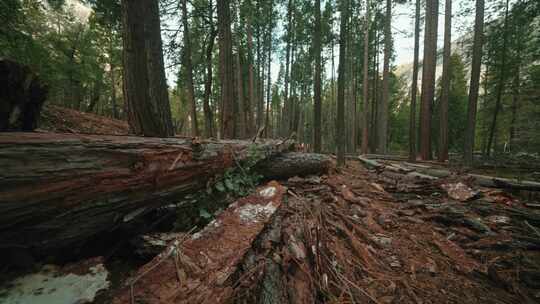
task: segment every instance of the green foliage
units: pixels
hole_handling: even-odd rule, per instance
[[[224,174],[213,181],[206,189],[186,198],[189,207],[179,209],[176,227],[178,229],[188,229],[195,225],[204,226],[212,220],[215,214],[217,214],[231,202],[236,198],[248,195],[259,183],[262,177],[255,169],[256,164],[264,158],[263,151],[255,144],[248,146],[247,155],[241,162],[237,162],[235,167],[226,170]]]
[[[108,98],[112,93],[113,87],[109,75],[112,71],[116,72],[114,87],[119,89],[121,81],[120,73],[121,61],[121,44],[120,33],[116,29],[98,22],[95,14],[91,14],[87,20],[76,14],[73,6],[69,6],[61,1],[49,1],[49,7],[38,0],[25,0],[23,1],[7,1],[13,4],[1,4],[0,11],[8,10],[11,14],[8,19],[9,25],[6,31],[0,29],[0,56],[9,58],[31,67],[49,87],[49,95],[48,102],[80,110],[99,110],[103,114],[111,114],[111,107]]]

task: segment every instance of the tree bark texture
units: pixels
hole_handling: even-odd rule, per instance
[[[187,0],[182,0],[182,11],[183,37],[184,46],[183,51],[183,60],[186,79],[185,78],[186,84],[185,90],[191,112],[191,116],[192,136],[196,137],[199,136],[199,131],[197,119],[197,111],[195,99],[195,94],[193,76],[193,70],[191,50],[191,42],[188,22],[187,5]]]
[[[313,151],[317,153],[321,152],[322,133],[321,130],[322,119],[321,114],[321,49],[321,17],[320,0],[315,0],[315,27],[313,35],[315,60],[314,89],[314,115],[313,130],[314,134],[313,143]]]
[[[378,146],[377,153],[386,154],[387,150],[388,120],[388,108],[390,91],[389,86],[389,81],[390,73],[389,68],[391,52],[391,20],[392,16],[391,14],[392,4],[391,0],[386,0],[386,13],[384,35],[384,52],[383,73],[382,96],[378,114],[379,115],[377,133],[378,131]]]
[[[210,98],[212,91],[213,73],[212,60],[212,56],[215,38],[217,35],[217,31],[213,29],[213,26],[211,26],[211,31],[208,43],[206,50],[206,70],[207,70],[205,82],[205,87],[203,104],[203,108],[205,119],[205,137],[210,138],[215,136],[214,117],[212,108],[210,106]]]
[[[364,36],[363,73],[363,101],[362,124],[363,124],[362,131],[362,144],[361,148],[362,154],[367,154],[369,145],[369,79],[369,32],[370,28],[369,24],[370,12],[370,5],[369,0],[366,0],[366,6]]]
[[[265,178],[274,179],[279,179],[297,176],[303,176],[315,174],[326,174],[331,166],[331,160],[329,156],[324,154],[312,153],[288,152],[262,161],[256,166],[256,170],[265,176]]]
[[[230,7],[230,0],[225,0],[221,1],[217,1],[218,21],[219,43],[220,72],[221,96],[221,111],[220,115],[221,119],[221,138],[229,139],[234,137],[234,120],[233,116],[234,104],[234,75],[233,66],[232,41]]]
[[[413,73],[412,77],[411,94],[411,99],[409,120],[409,161],[415,161],[417,152],[416,139],[416,107],[418,84],[419,54],[419,47],[420,25],[420,0],[416,0],[415,9],[415,23],[414,46]]]
[[[424,46],[424,54],[422,80],[421,106],[420,121],[420,155],[423,160],[427,160],[431,159],[431,118],[432,106],[434,98],[436,61],[437,43],[438,9],[438,0],[426,0],[426,20]]]
[[[347,0],[342,0],[341,4],[340,39],[340,50],[339,57],[338,76],[337,109],[337,124],[336,128],[337,150],[337,162],[338,166],[343,166],[345,163],[345,124],[344,120],[345,88],[346,54],[346,43],[347,31],[348,11],[349,9]]]
[[[442,88],[441,97],[439,107],[439,119],[440,123],[439,130],[439,146],[438,161],[441,162],[448,160],[448,105],[450,86],[450,67],[451,45],[451,30],[452,8],[452,0],[445,0],[445,7],[444,42],[443,57]]]
[[[172,122],[164,69],[159,14],[158,1],[131,1],[123,0],[122,4],[123,36],[124,95],[127,107],[128,122],[132,133],[147,136],[170,136],[174,133]]]
[[[255,143],[248,141],[206,141],[200,142],[179,138],[152,138],[121,136],[106,136],[48,133],[2,133],[0,137],[0,230],[0,248],[26,248],[39,254],[45,254],[58,249],[75,247],[100,234],[107,233],[139,216],[159,207],[176,202],[185,195],[206,187],[213,177],[247,158],[250,150],[255,146],[264,158],[289,150],[287,142],[270,141]]]

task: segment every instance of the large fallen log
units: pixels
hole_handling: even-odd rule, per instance
[[[230,303],[233,295],[233,286],[236,280],[235,276],[244,256],[280,206],[286,189],[274,181],[258,189],[254,194],[240,199],[230,206],[202,231],[189,236],[184,240],[174,240],[164,251],[138,270],[135,276],[128,282],[127,286],[118,292],[113,302],[117,304],[144,303]]]
[[[24,248],[44,253],[81,244],[99,234],[108,232],[160,206],[176,202],[186,194],[204,188],[213,177],[249,157],[252,149],[257,149],[264,159],[290,149],[290,144],[282,141],[267,141],[253,144],[247,141],[196,141],[180,138],[148,138],[124,136],[105,136],[47,133],[0,133],[0,248]]]

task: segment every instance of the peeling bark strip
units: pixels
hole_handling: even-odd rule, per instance
[[[133,299],[137,303],[223,303],[230,300],[233,294],[232,277],[246,252],[252,247],[252,243],[270,220],[275,211],[280,207],[286,188],[273,181],[266,186],[258,188],[254,194],[240,199],[230,206],[202,231],[195,234],[182,244],[172,244],[166,250],[140,269],[135,277],[137,281],[120,292],[113,303],[131,303]]]
[[[208,181],[216,175],[247,157],[248,151],[253,144],[249,141],[208,141],[198,142],[181,138],[150,138],[123,136],[107,136],[43,133],[2,133],[0,137],[0,221],[0,248],[19,247],[37,249],[41,255],[47,251],[79,245],[97,234],[108,232],[135,217],[163,205],[173,203],[184,195],[205,187]],[[281,141],[266,141],[255,144],[266,158],[290,148]]]

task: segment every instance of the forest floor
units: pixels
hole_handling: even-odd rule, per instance
[[[526,204],[523,198],[503,191],[478,187],[457,176],[437,179],[390,179],[379,171],[367,169],[358,160],[349,160],[345,167],[321,176],[295,177],[279,182],[280,196],[278,203],[264,210],[262,219],[257,212],[245,229],[239,229],[237,208],[251,204],[267,203],[256,197],[259,190],[231,205],[202,231],[178,231],[166,242],[159,241],[162,254],[141,261],[128,239],[118,243],[119,250],[109,248],[99,257],[65,266],[58,271],[68,273],[77,265],[92,265],[95,272],[98,263],[109,270],[109,283],[99,282],[106,291],[99,291],[94,303],[130,303],[142,301],[146,303],[321,303],[540,303],[540,210]],[[73,133],[127,134],[127,123],[52,106],[48,106],[44,114],[42,130]],[[168,259],[175,251],[177,260]],[[96,286],[92,278],[87,284]],[[154,298],[144,299],[149,293]],[[208,229],[217,231],[204,234]]]
[[[115,135],[127,135],[129,128],[127,122],[122,120],[114,119],[90,113],[86,113],[63,107],[52,105],[45,105],[42,111],[40,121],[40,130],[64,133],[100,134]]]
[[[431,181],[419,179],[411,180],[399,187],[380,178],[376,171],[367,170],[358,161],[349,161],[345,168],[325,176],[294,177],[280,183],[288,189],[272,218],[264,219],[264,229],[243,231],[236,225],[222,225],[220,234],[207,234],[198,245],[188,242],[179,245],[184,255],[176,265],[161,254],[132,275],[140,279],[130,295],[126,287],[118,293],[114,303],[130,303],[130,298],[157,304],[156,299],[170,303],[462,303],[540,303],[540,234],[537,228],[540,224],[540,212],[525,207],[516,197],[498,190],[475,188],[475,196],[460,200],[452,199],[444,189],[462,182],[454,179]],[[188,274],[178,283],[177,279],[178,263],[181,269],[198,269],[206,275]],[[217,257],[215,247],[234,246],[239,247],[232,256],[218,250],[222,257]],[[223,213],[213,226],[229,222],[236,212]],[[184,267],[186,258],[194,266]],[[223,270],[227,273],[224,279],[218,279]],[[224,238],[225,246],[215,244]]]
[[[321,178],[291,179],[286,184],[289,188],[289,199],[277,216],[280,222],[282,239],[280,245],[273,245],[271,250],[261,250],[262,254],[273,259],[280,267],[281,280],[272,279],[267,275],[261,279],[256,276],[241,283],[236,294],[244,298],[254,290],[260,299],[260,286],[269,286],[267,279],[284,282],[287,300],[292,303],[311,303],[323,301],[334,303],[540,303],[540,236],[521,212],[531,217],[529,221],[540,219],[537,211],[523,209],[519,201],[506,193],[486,190],[474,200],[462,202],[451,199],[440,186],[449,181],[418,182],[412,187],[399,191],[392,185],[380,180],[375,172],[366,170],[357,162],[351,161],[342,171]]]

